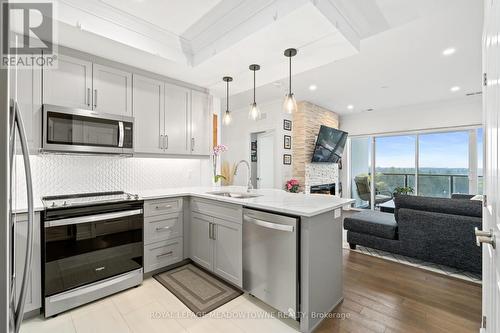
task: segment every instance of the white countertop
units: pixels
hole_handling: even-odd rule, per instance
[[[298,216],[310,217],[350,205],[355,200],[351,199],[344,199],[329,195],[316,194],[290,193],[283,190],[273,189],[262,189],[252,190],[251,193],[259,195],[258,197],[242,199],[214,195],[206,192],[219,191],[246,192],[246,187],[231,186],[229,187],[197,187],[173,188],[150,190],[126,191],[132,193],[139,194],[140,198],[144,200],[158,199],[171,197],[190,196],[237,204],[247,207],[261,209]],[[26,198],[21,198],[14,206],[15,213],[23,213],[27,211]],[[40,198],[35,198],[34,203],[35,207],[35,211],[42,211],[44,208]]]
[[[251,193],[259,195],[258,197],[242,199],[220,196],[207,193],[213,191],[246,192],[246,187],[231,186],[229,187],[200,187],[161,189],[157,190],[137,191],[132,193],[138,193],[142,199],[146,200],[182,196],[190,196],[237,204],[247,207],[261,209],[298,216],[311,217],[317,215],[343,207],[348,206],[356,200],[351,199],[344,199],[329,195],[316,194],[290,193],[283,190],[275,189],[263,189],[251,190]]]

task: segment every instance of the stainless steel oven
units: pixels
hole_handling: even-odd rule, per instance
[[[133,136],[134,118],[116,115],[99,113],[91,110],[75,109],[45,104],[43,106],[43,138],[42,151],[78,153],[130,154],[133,154]]]
[[[49,317],[69,309],[133,286],[142,283],[143,267],[143,202],[132,199],[128,201],[119,201],[88,205],[73,205],[68,201],[45,210],[43,214],[43,287],[45,316]]]

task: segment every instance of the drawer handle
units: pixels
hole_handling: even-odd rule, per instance
[[[169,252],[162,254],[157,255],[156,257],[159,258],[166,256],[169,256],[173,254],[173,251],[169,251]]]
[[[171,229],[171,226],[166,226],[164,227],[158,227],[157,226],[156,231],[165,231]]]
[[[160,206],[157,205],[155,208],[157,210],[164,209],[168,209],[172,208],[172,205]]]
[[[105,269],[105,266],[100,266],[102,267],[95,268],[96,273],[97,272],[101,271]]]

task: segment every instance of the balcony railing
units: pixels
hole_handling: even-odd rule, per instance
[[[419,195],[440,197],[451,197],[451,194],[456,193],[469,193],[469,176],[462,174],[419,174],[419,186],[418,193]],[[411,187],[415,190],[415,173],[394,173],[376,172],[376,182],[378,190],[387,190],[391,192],[397,187]],[[478,176],[478,186],[481,191],[482,185],[482,176]]]

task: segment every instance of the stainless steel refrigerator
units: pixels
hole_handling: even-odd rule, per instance
[[[28,145],[21,115],[17,101],[17,86],[16,82],[17,68],[1,69],[0,70],[0,332],[8,332],[15,333],[19,331],[23,316],[29,277],[31,272],[33,237],[34,208]],[[17,187],[16,169],[24,173],[25,181],[21,182],[22,186],[26,186],[26,198],[28,222],[26,247],[26,254],[23,265],[24,269],[20,272],[15,270],[16,264],[16,214],[13,208],[19,198],[17,193],[12,190]],[[24,168],[20,165],[24,163]]]

